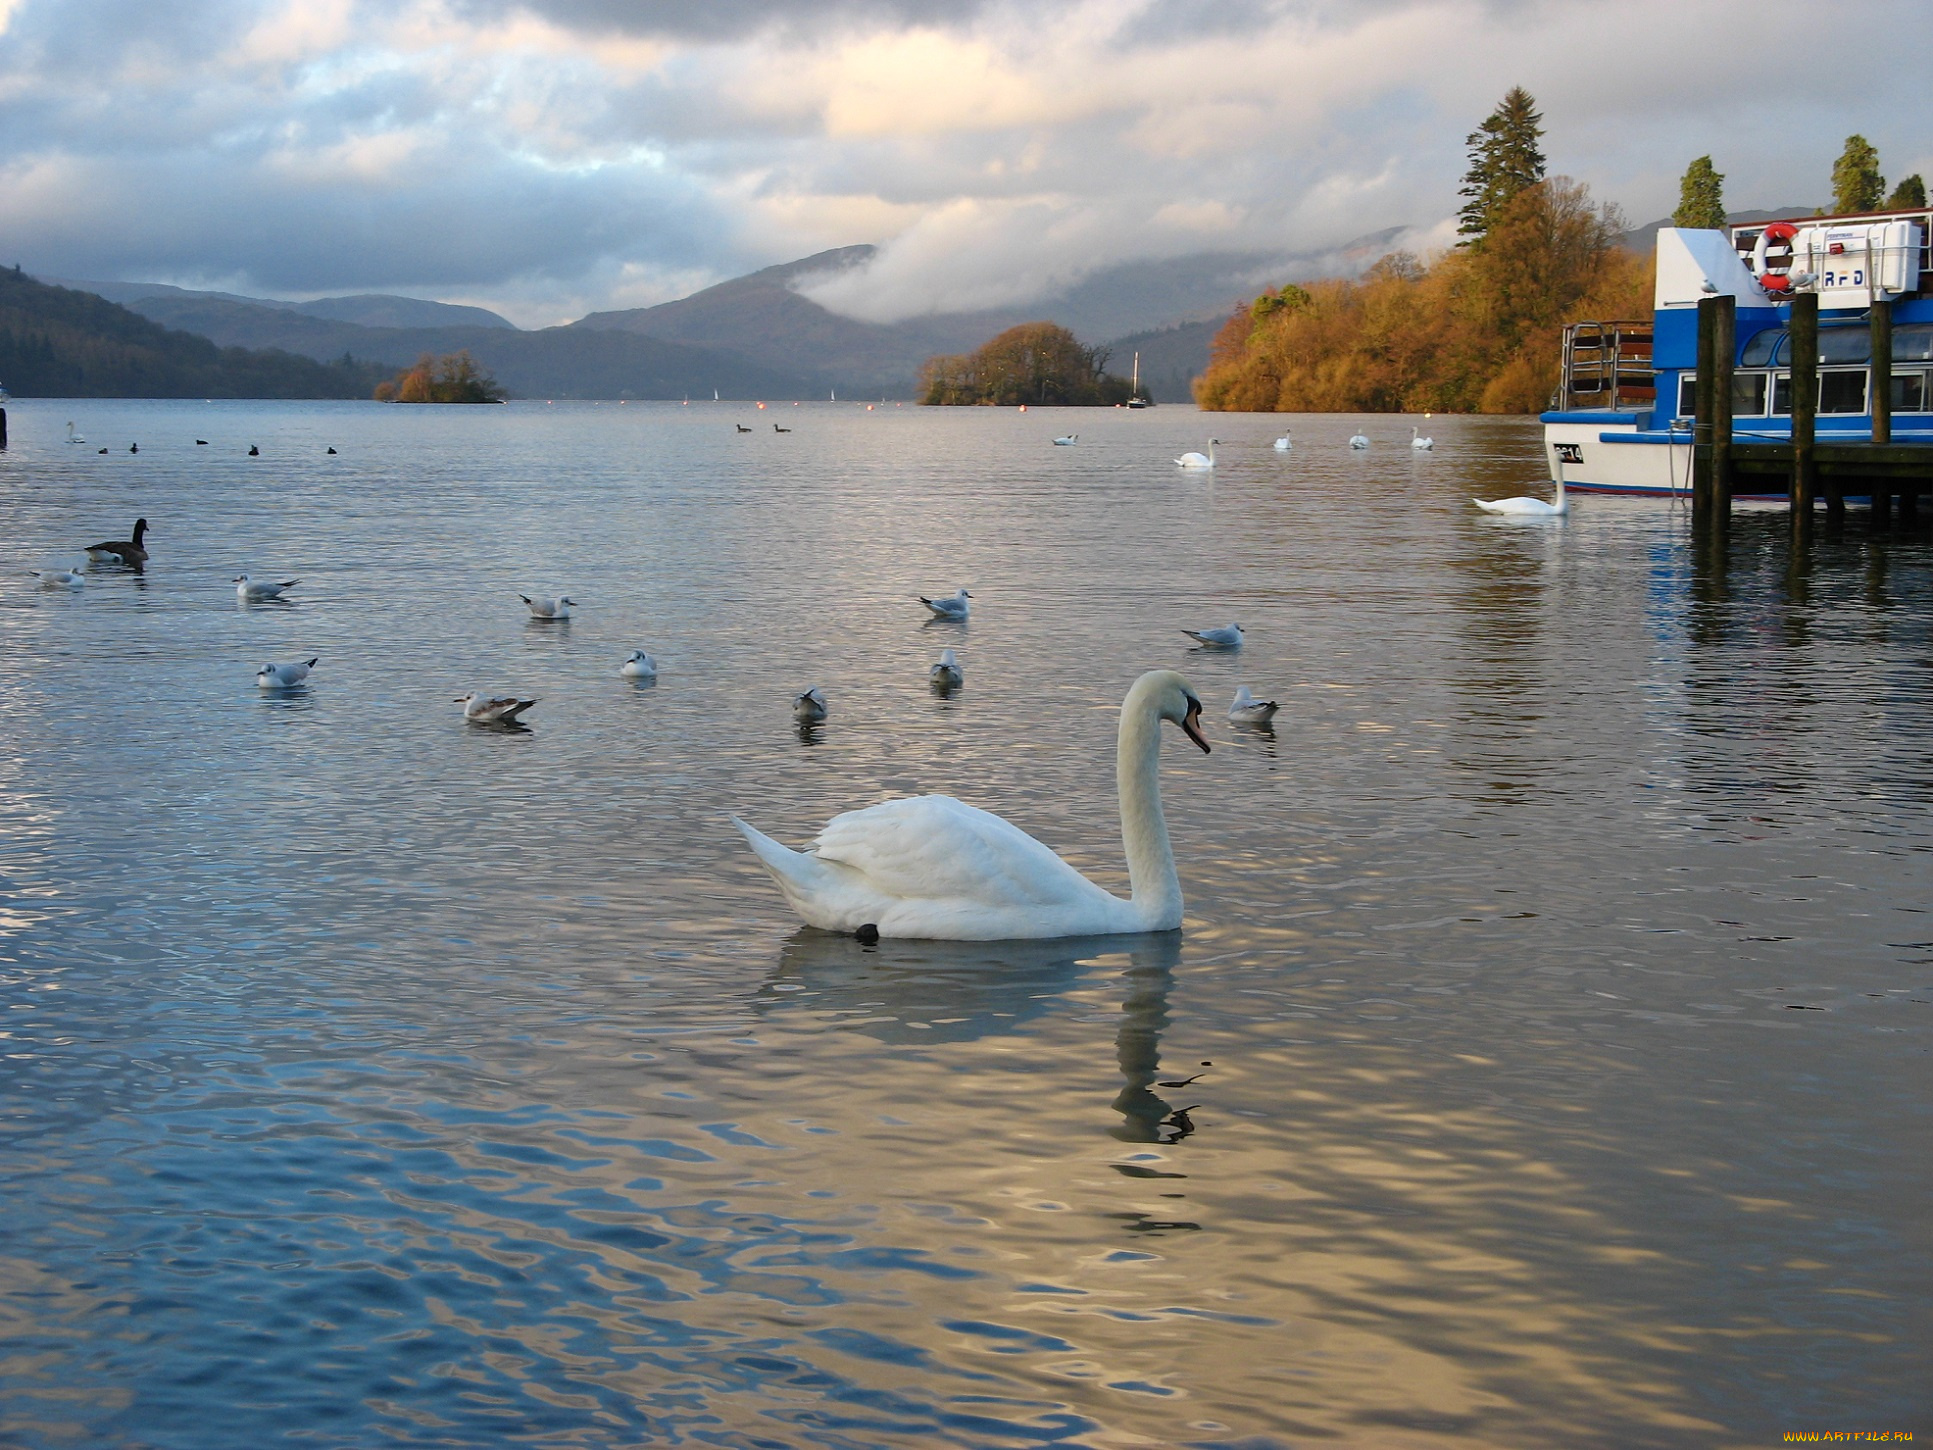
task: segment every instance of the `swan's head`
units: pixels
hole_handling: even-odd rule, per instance
[[[1156,717],[1178,724],[1189,738],[1205,753],[1210,753],[1210,746],[1200,730],[1202,702],[1179,672],[1158,670],[1145,673],[1130,690],[1124,709],[1151,708]]]

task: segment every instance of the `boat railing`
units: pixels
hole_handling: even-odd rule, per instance
[[[1588,321],[1571,323],[1564,327],[1560,387],[1555,403],[1559,409],[1619,409],[1649,406],[1655,398],[1655,380],[1652,364],[1654,326],[1651,320],[1635,321]]]

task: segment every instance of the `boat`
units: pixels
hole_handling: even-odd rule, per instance
[[[1820,442],[1871,442],[1869,312],[1875,300],[1893,303],[1892,438],[1896,443],[1933,443],[1933,208],[1763,221],[1717,229],[1661,228],[1656,241],[1657,275],[1651,319],[1573,323],[1564,328],[1560,390],[1541,417],[1549,475],[1579,493],[1690,497],[1698,301],[1727,294],[1737,298],[1733,394],[1733,437],[1738,441],[1791,442],[1789,330],[1792,297],[1803,290],[1818,294],[1820,364],[1816,435]],[[1786,495],[1741,493],[1738,498],[1782,498]]]
[[[1130,409],[1144,409],[1152,406],[1152,400],[1142,395],[1139,383],[1139,354],[1137,350],[1133,355],[1133,374],[1131,382],[1130,396],[1125,406]]]

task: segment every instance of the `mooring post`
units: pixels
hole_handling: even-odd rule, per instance
[[[1703,297],[1697,304],[1696,362],[1690,471],[1694,521],[1708,521],[1712,513],[1712,462],[1711,453],[1717,307],[1716,297]]]
[[[1874,300],[1870,313],[1870,411],[1872,423],[1872,442],[1876,445],[1890,444],[1892,427],[1892,345],[1893,327],[1892,302],[1884,300]]]
[[[4,408],[0,406],[0,450],[5,450],[7,446],[7,416]]]
[[[1712,406],[1710,506],[1715,527],[1723,531],[1729,524],[1733,487],[1733,381],[1736,350],[1736,296],[1727,294],[1710,299],[1714,310],[1713,326],[1711,402]]]
[[[1798,293],[1792,300],[1789,334],[1792,452],[1789,504],[1794,531],[1809,529],[1817,483],[1817,464],[1815,454],[1815,428],[1818,393],[1818,297],[1816,293]]]

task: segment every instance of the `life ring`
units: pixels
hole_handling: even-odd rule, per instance
[[[1763,289],[1770,293],[1788,292],[1791,288],[1789,274],[1793,259],[1792,245],[1799,228],[1788,222],[1775,222],[1766,226],[1757,237],[1752,254],[1752,270]]]

